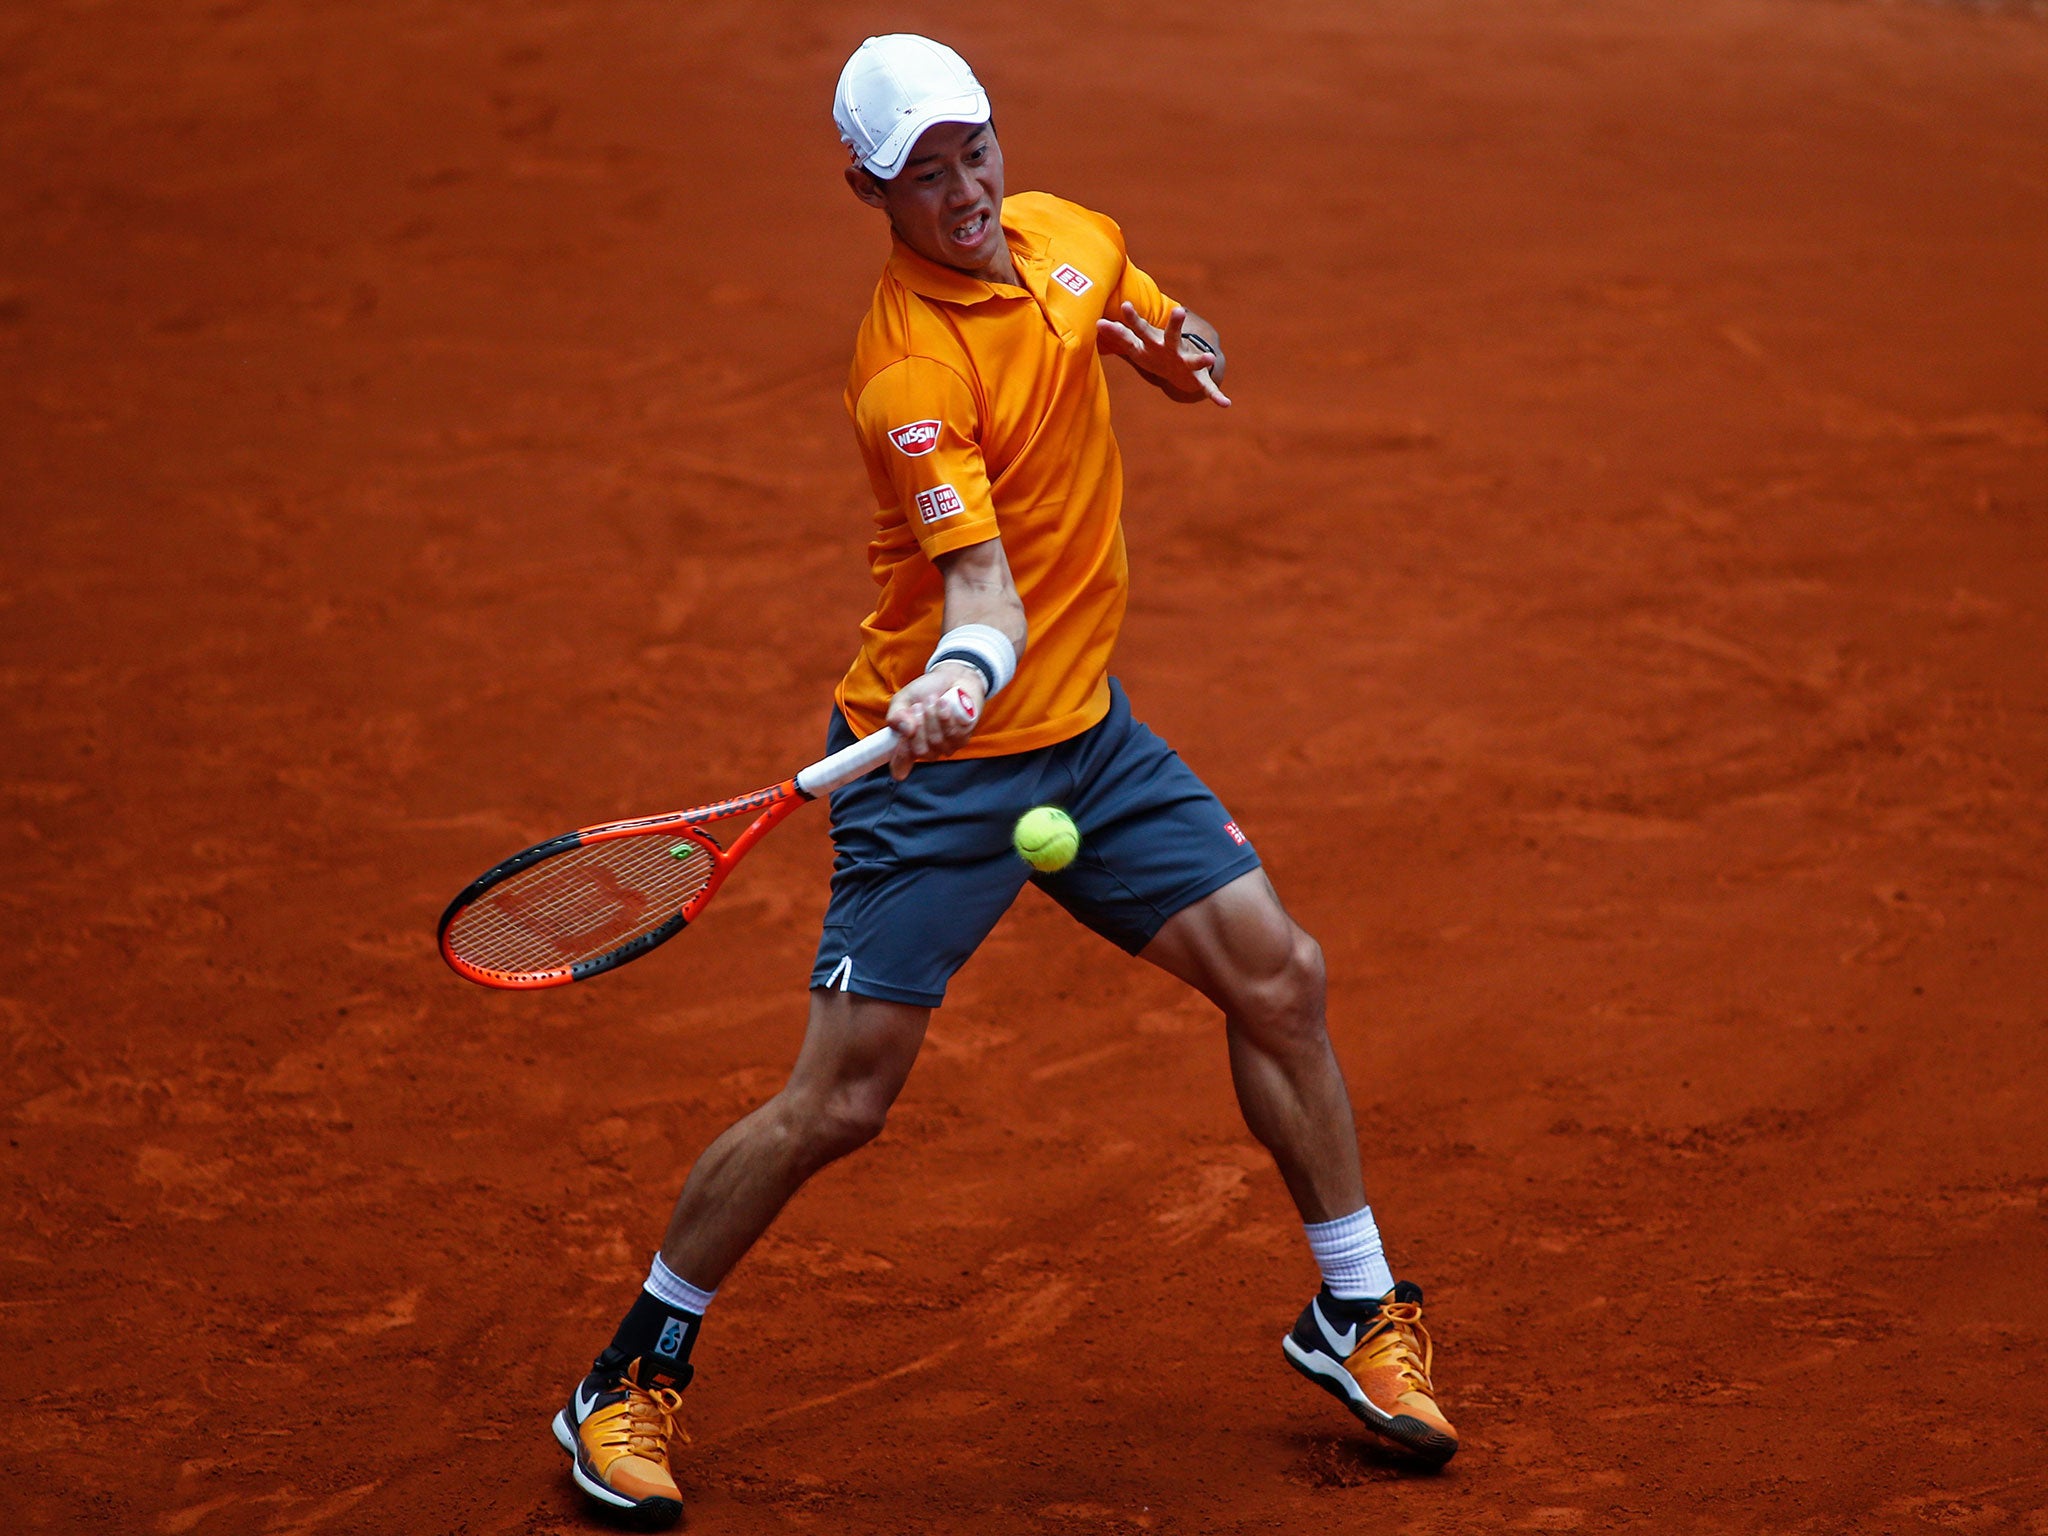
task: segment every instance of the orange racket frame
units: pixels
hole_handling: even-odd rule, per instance
[[[488,987],[530,991],[590,979],[649,953],[679,933],[702,912],[743,857],[790,814],[804,804],[874,770],[891,757],[900,741],[895,732],[885,728],[769,787],[731,799],[656,816],[605,823],[562,834],[514,854],[475,879],[456,896],[440,918],[436,938],[444,960],[460,975]],[[709,857],[710,867],[702,885],[669,914],[618,946],[588,957],[538,969],[512,970],[492,966],[460,953],[457,930],[461,918],[502,885],[547,861],[609,841],[659,837],[674,844],[670,852],[681,858],[683,842],[693,843]],[[759,811],[729,846],[722,846],[703,827]],[[957,688],[945,696],[944,704],[972,720],[975,710],[971,695]]]

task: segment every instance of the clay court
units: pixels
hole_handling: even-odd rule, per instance
[[[703,1339],[678,1469],[693,1532],[2048,1532],[2048,41],[2038,11],[1853,0],[1279,0],[1262,6],[818,4],[112,2],[16,7],[0,20],[1,825],[16,959],[5,992],[0,1527],[45,1533],[569,1533],[593,1528],[546,1422],[635,1289],[690,1160],[793,1059],[831,849],[819,807],[768,840],[689,935],[615,976],[540,996],[486,992],[441,967],[432,925],[452,892],[498,856],[566,827],[739,793],[811,760],[866,602],[870,497],[838,395],[886,236],[844,189],[827,107],[839,62],[867,32],[923,29],[959,46],[995,96],[1010,178],[1111,212],[1139,262],[1221,328],[1234,409],[1182,408],[1118,378],[1135,589],[1117,665],[1137,707],[1223,795],[1331,962],[1332,1018],[1396,1271],[1427,1288],[1441,1397],[1465,1444],[1442,1476],[1406,1472],[1283,1364],[1277,1343],[1316,1283],[1291,1205],[1236,1114],[1214,1013],[1029,893],[959,979],[882,1142],[822,1175],[725,1286]]]

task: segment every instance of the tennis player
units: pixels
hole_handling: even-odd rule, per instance
[[[1347,1088],[1325,1030],[1322,953],[1283,908],[1245,835],[1215,796],[1133,712],[1108,667],[1127,602],[1121,471],[1102,356],[1121,358],[1175,401],[1223,406],[1224,353],[1214,326],[1170,300],[1129,257],[1111,219],[1040,192],[1005,196],[1004,162],[986,93],[957,53],[921,36],[869,38],[844,66],[834,104],[854,196],[887,216],[894,244],[857,337],[846,399],[878,508],[869,556],[878,596],[828,724],[830,749],[891,726],[906,738],[891,767],[832,794],[835,872],[810,987],[808,1030],[787,1085],[716,1139],[694,1164],[644,1288],[553,1424],[583,1490],[602,1503],[653,1523],[681,1514],[667,1455],[694,1344],[719,1285],[811,1174],[876,1137],[950,981],[1030,879],[1091,930],[1195,987],[1223,1011],[1234,1086],[1249,1130],[1268,1149],[1298,1209],[1324,1282],[1282,1344],[1287,1360],[1389,1441],[1429,1464],[1448,1460],[1458,1439],[1435,1402],[1420,1288],[1392,1277],[1365,1193]],[[1010,847],[1016,818],[1040,803],[1064,806],[1083,834],[1081,855],[1059,873],[1034,876]],[[973,722],[936,706],[955,687],[975,701]]]

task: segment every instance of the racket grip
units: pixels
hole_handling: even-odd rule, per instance
[[[794,780],[799,791],[813,797],[828,793],[874,770],[892,757],[901,739],[892,728],[886,727],[800,771]],[[975,720],[975,706],[964,690],[956,687],[940,697],[937,706],[957,719]]]

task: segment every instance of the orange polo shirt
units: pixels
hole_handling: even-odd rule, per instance
[[[943,630],[944,593],[934,557],[1000,536],[1026,616],[1029,634],[1016,677],[992,702],[961,757],[987,757],[1031,750],[1071,738],[1100,721],[1108,711],[1108,665],[1126,605],[1128,574],[1121,524],[1122,472],[1094,325],[1128,301],[1154,325],[1164,326],[1173,303],[1128,259],[1119,226],[1101,215],[1040,192],[1006,197],[1000,219],[1022,287],[989,282],[931,263],[897,241],[857,337],[846,399],[878,505],[868,559],[880,597],[862,626],[862,649],[835,695],[853,731],[864,736],[883,727],[890,698],[922,672]]]

